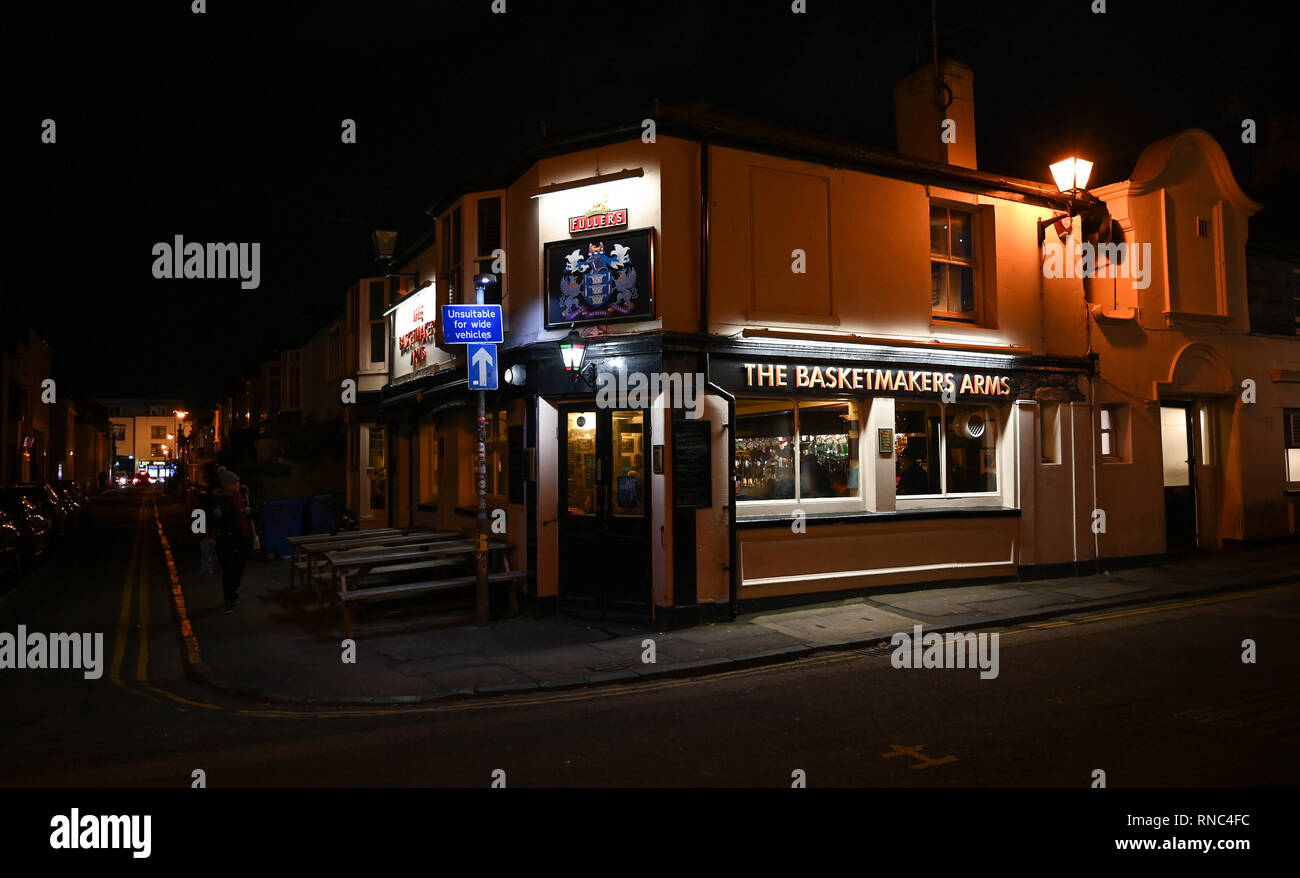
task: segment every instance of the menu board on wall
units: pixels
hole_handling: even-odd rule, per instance
[[[712,508],[712,460],[710,444],[711,421],[683,421],[672,422],[672,460],[674,505],[678,508]]]
[[[650,319],[653,315],[653,228],[547,243],[543,252],[546,288],[546,327],[553,328],[574,324],[606,323]]]

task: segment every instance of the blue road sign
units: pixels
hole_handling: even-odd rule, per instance
[[[441,305],[443,340],[445,344],[469,344],[478,343],[503,344],[502,314],[500,305],[475,304],[447,305]]]
[[[485,344],[471,343],[467,348],[468,382],[469,390],[498,390],[498,372],[497,349],[496,344]]]

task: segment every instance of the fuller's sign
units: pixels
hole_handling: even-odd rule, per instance
[[[894,394],[997,398],[1012,398],[1017,388],[1014,375],[995,370],[955,371],[942,366],[864,363],[860,361],[847,365],[816,363],[729,360],[714,362],[715,380],[733,389],[769,392],[817,393],[831,391],[877,395]]]
[[[628,212],[627,207],[608,211],[602,208],[583,215],[571,217],[569,221],[569,234],[575,234],[626,227],[628,223]]]

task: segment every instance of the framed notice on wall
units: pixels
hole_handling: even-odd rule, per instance
[[[672,422],[672,460],[674,505],[678,508],[712,508],[712,461],[710,445],[711,421],[683,421]]]
[[[546,302],[546,328],[557,328],[573,324],[607,323],[651,319],[653,315],[654,280],[653,265],[654,229],[642,229],[631,231],[549,243],[544,247],[544,263]]]

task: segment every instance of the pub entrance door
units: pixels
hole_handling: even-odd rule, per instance
[[[1198,544],[1198,526],[1196,502],[1195,410],[1190,404],[1170,402],[1161,404],[1160,416],[1167,544],[1166,551],[1170,553],[1186,553],[1194,551]]]
[[[560,469],[559,476],[559,599],[561,610],[641,621],[652,616],[652,584],[650,543],[651,513],[646,473],[647,425],[644,411],[562,407],[559,412]]]

